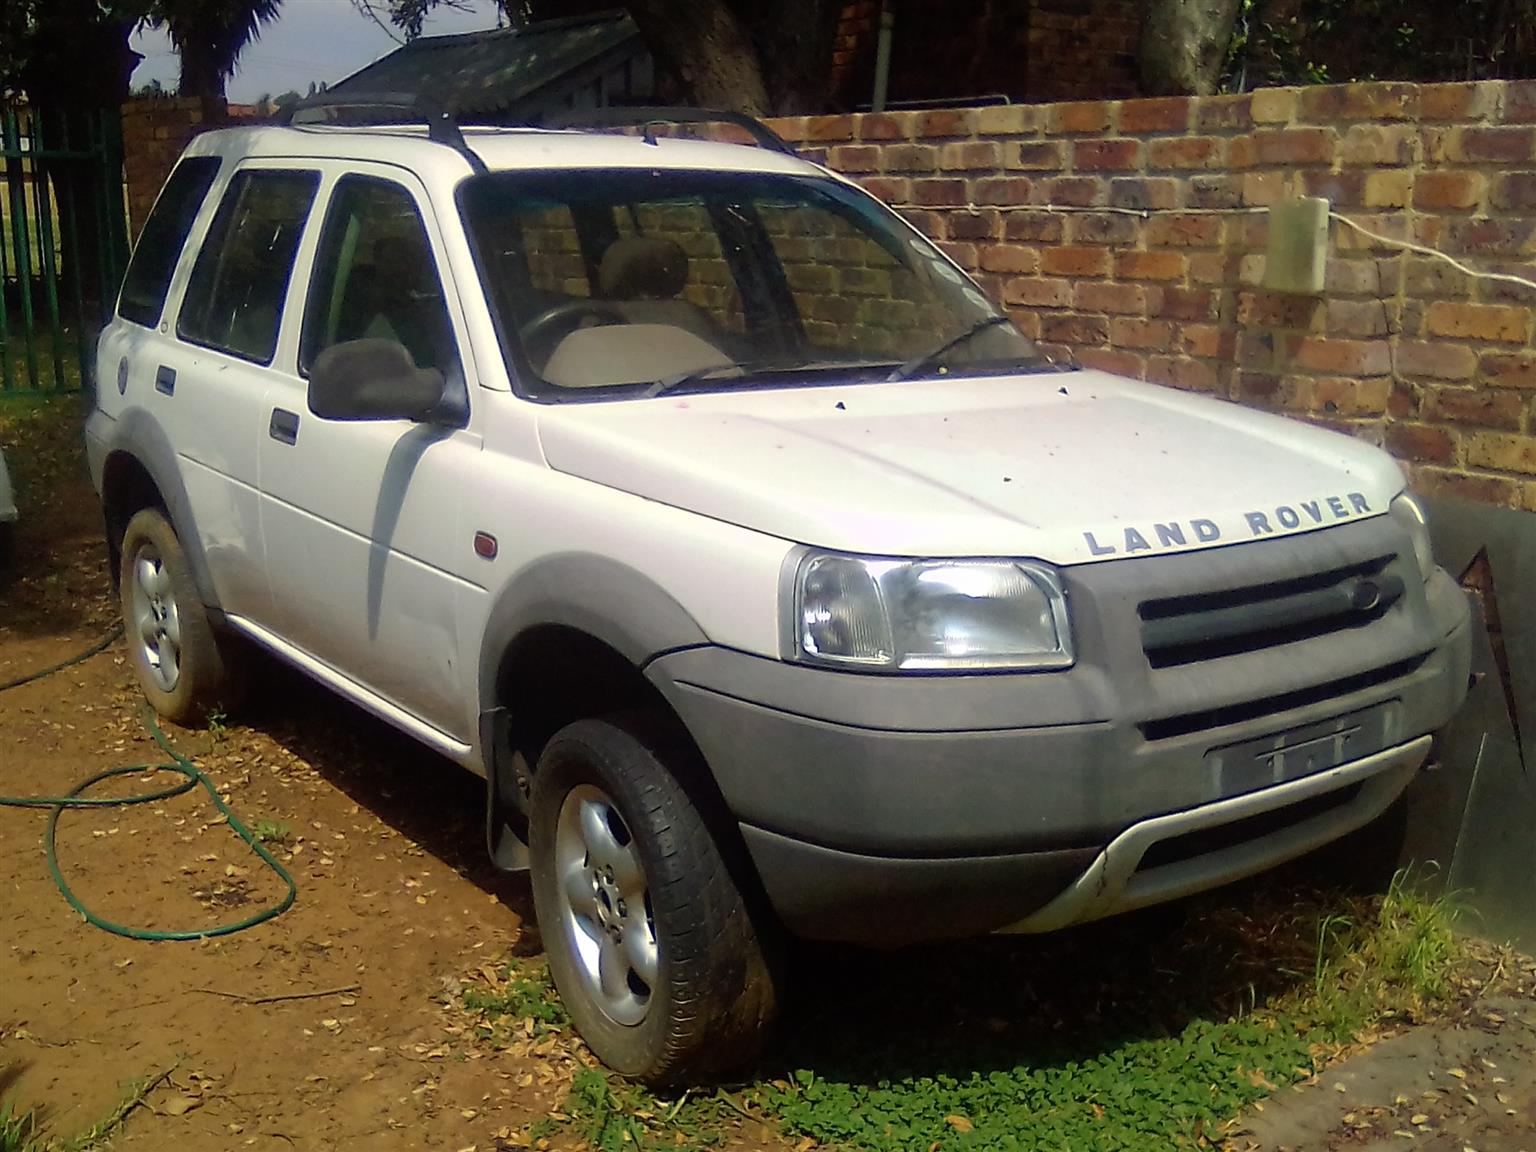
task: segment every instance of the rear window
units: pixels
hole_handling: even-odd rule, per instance
[[[274,355],[295,252],[319,184],[319,172],[263,169],[237,172],[226,190],[192,272],[178,320],[178,333],[183,339],[262,364],[270,363]]]
[[[191,157],[181,161],[170,176],[145,223],[125,276],[117,312],[122,318],[147,327],[155,327],[160,321],[168,289],[189,231],[219,170],[220,160],[216,157]]]

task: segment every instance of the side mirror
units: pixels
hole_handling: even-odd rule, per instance
[[[311,369],[307,393],[308,407],[316,417],[331,420],[422,420],[442,401],[445,385],[443,374],[436,369],[418,369],[409,351],[401,344],[388,339],[366,338],[334,344],[319,354]]]

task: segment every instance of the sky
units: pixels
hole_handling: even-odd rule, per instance
[[[397,47],[395,40],[359,12],[350,0],[284,0],[278,19],[263,29],[260,39],[247,47],[228,87],[228,97],[234,103],[251,103],[264,94],[276,95],[291,90],[306,92],[310,81],[334,83]],[[142,31],[133,36],[132,47],[144,57],[132,76],[135,89],[157,78],[169,91],[176,87],[179,66],[175,51],[162,31]],[[440,5],[424,26],[424,35],[445,34],[490,28],[496,25],[496,6],[483,0],[463,0],[468,13]]]

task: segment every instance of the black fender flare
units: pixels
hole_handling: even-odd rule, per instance
[[[525,797],[516,773],[513,734],[515,704],[499,699],[498,683],[504,659],[523,634],[552,624],[577,630],[609,646],[639,669],[666,652],[708,644],[708,640],[700,626],[680,603],[651,578],[627,565],[595,553],[573,553],[551,555],[524,570],[500,591],[488,616],[481,643],[478,678],[480,710],[479,734],[487,784],[487,848],[496,867],[511,872],[526,870],[528,865]]]
[[[103,514],[108,502],[107,488],[112,458],[120,454],[130,457],[146,471],[161,495],[168,515],[188,561],[199,594],[208,609],[217,612],[220,606],[214,588],[202,540],[182,477],[176,454],[165,431],[148,411],[136,408],[130,410],[117,420],[106,450],[102,479]],[[117,541],[108,538],[108,546],[113,556],[115,574]]]

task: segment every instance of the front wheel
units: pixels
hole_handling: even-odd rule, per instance
[[[776,998],[762,929],[706,820],[673,771],[692,763],[687,746],[650,733],[646,724],[626,720],[583,720],[560,730],[543,751],[533,779],[529,810],[533,897],[553,979],[578,1031],[600,1060],[622,1074],[657,1085],[708,1077],[752,1058],[774,1014]]]

